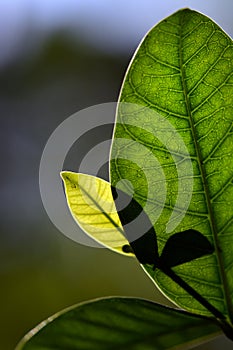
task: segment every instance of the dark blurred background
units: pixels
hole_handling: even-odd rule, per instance
[[[134,259],[125,258],[105,249],[96,249],[81,245],[68,239],[53,226],[44,210],[39,191],[38,174],[40,158],[47,140],[56,127],[70,115],[77,111],[95,104],[116,101],[124,74],[133,53],[145,33],[160,20],[182,7],[190,7],[200,11],[211,17],[222,26],[229,35],[233,34],[232,13],[233,5],[232,0],[191,1],[120,0],[116,1],[98,0],[58,0],[54,1],[38,0],[0,0],[0,104],[1,126],[0,130],[1,152],[1,195],[0,208],[1,218],[0,249],[0,306],[1,310],[0,323],[0,349],[12,350],[23,335],[38,323],[52,314],[77,302],[109,295],[129,295],[152,299],[161,302],[166,301],[155,288]],[[222,337],[198,349],[231,349],[229,343]]]

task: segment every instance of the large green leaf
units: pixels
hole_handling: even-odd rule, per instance
[[[212,320],[201,317],[197,317],[188,313],[168,308],[148,301],[131,298],[108,298],[78,305],[66,310],[51,317],[42,323],[26,335],[24,339],[17,346],[16,350],[50,350],[54,349],[59,350],[77,349],[82,350],[125,349],[144,350],[183,349],[188,345],[196,345],[219,334],[220,331],[218,327]]]
[[[110,183],[100,178],[82,173],[77,173],[66,171],[60,172],[63,180],[68,206],[73,217],[77,223],[82,229],[88,235],[96,241],[108,248],[118,253],[129,256],[135,256],[129,250],[128,242],[124,236],[124,234],[118,214],[116,210],[114,201],[112,196]]]
[[[111,182],[114,187],[122,178],[130,181],[134,188],[134,199],[142,206],[152,222],[157,236],[158,250],[160,256],[169,238],[176,233],[193,229],[205,236],[214,248],[214,253],[197,258],[173,268],[175,272],[196,290],[222,313],[233,320],[233,188],[232,184],[233,172],[233,110],[232,106],[233,96],[233,80],[232,75],[233,47],[231,39],[211,20],[203,15],[185,8],[162,21],[147,34],[136,53],[127,72],[120,95],[117,119],[111,155]],[[159,287],[173,302],[185,309],[196,313],[209,315],[208,311],[161,271],[148,264],[144,264],[144,268]],[[128,193],[128,186],[120,189]]]

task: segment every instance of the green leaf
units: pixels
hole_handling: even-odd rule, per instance
[[[77,349],[81,350],[124,349],[144,350],[183,349],[189,346],[197,345],[219,334],[220,330],[213,320],[202,317],[198,317],[191,314],[162,306],[145,300],[130,298],[109,298],[94,301],[74,306],[51,317],[42,323],[26,335],[15,350],[60,350]]]
[[[130,249],[129,245],[123,234],[124,234],[119,217],[117,213],[111,191],[111,185],[106,181],[96,177],[86,174],[63,171],[61,174],[64,184],[68,207],[73,217],[82,230],[86,232],[89,236],[101,244],[114,251],[129,256],[134,256]]]
[[[174,271],[228,318],[233,319],[233,192],[232,180],[233,176],[233,163],[232,159],[233,149],[233,81],[232,74],[233,52],[232,40],[212,20],[201,14],[184,8],[159,23],[145,37],[134,56],[126,75],[121,91],[111,155],[111,184],[115,187],[122,178],[130,181],[134,189],[134,199],[143,207],[154,227],[160,256],[169,238],[176,233],[193,229],[205,236],[214,248],[214,253],[174,267]],[[209,315],[208,311],[161,271],[153,269],[153,265],[145,264],[144,268],[153,280],[165,294],[169,298],[184,309],[201,314]],[[129,194],[128,186],[119,188]]]

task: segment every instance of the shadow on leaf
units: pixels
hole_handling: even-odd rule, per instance
[[[214,252],[214,248],[207,238],[201,233],[195,230],[191,229],[173,234],[167,241],[160,257],[159,258],[156,233],[152,224],[148,216],[138,202],[122,191],[111,186],[112,192],[120,220],[124,228],[125,236],[129,242],[132,249],[128,246],[121,247],[125,250],[133,251],[140,263],[145,264],[153,264],[155,268],[163,269],[164,267],[169,268],[183,264]]]
[[[167,241],[160,258],[160,265],[168,267],[173,267],[193,260],[201,257],[205,255],[211,254],[214,252],[214,248],[205,236],[199,232],[192,229],[190,229],[182,232],[176,233],[170,237]]]
[[[145,264],[157,264],[159,257],[158,252],[157,239],[155,231],[152,225],[148,216],[145,212],[141,206],[135,199],[130,197],[129,195],[118,189],[115,189],[112,185],[112,192],[113,196],[121,223],[124,229],[125,236],[129,242],[131,247],[133,251],[140,263]],[[144,234],[140,234],[141,232],[145,232]],[[123,249],[127,249],[127,247],[123,247]]]

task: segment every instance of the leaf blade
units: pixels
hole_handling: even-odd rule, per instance
[[[63,171],[61,174],[64,184],[68,207],[73,217],[79,226],[93,239],[110,249],[118,253],[128,256],[134,256],[131,252],[127,252],[124,248],[128,243],[123,234],[123,230],[118,216],[112,196],[110,183],[99,178],[86,174]]]
[[[32,350],[41,349],[48,350],[56,348],[57,350],[70,348],[75,349],[105,349],[124,348],[138,350],[142,348],[150,350],[158,349],[162,350],[171,348],[182,349],[188,345],[196,345],[220,333],[218,326],[210,319],[195,316],[185,312],[172,309],[142,299],[128,298],[108,298],[77,305],[53,316],[33,330],[19,343],[16,350]]]
[[[160,163],[165,173],[167,188],[167,194],[162,213],[154,225],[158,240],[160,254],[170,236],[175,233],[195,229],[205,236],[215,248],[215,253],[174,268],[176,273],[198,290],[217,308],[233,321],[233,237],[232,233],[233,223],[233,193],[231,182],[233,171],[232,152],[233,154],[232,123],[233,81],[232,76],[233,48],[231,39],[212,21],[200,13],[186,9],[177,12],[161,22],[148,33],[136,53],[128,70],[122,87],[112,150],[111,181],[113,185],[123,178],[130,180],[136,190],[134,196],[143,207],[148,199],[153,202],[147,213],[153,222],[152,207],[159,204],[156,196],[160,195],[159,182],[149,178],[152,184],[149,188],[154,197],[154,202],[144,184],[137,175],[139,171],[136,166],[130,165],[133,170],[129,174],[129,165],[121,159],[127,156],[126,151],[118,145],[117,139],[122,138],[135,141],[149,149]],[[188,157],[176,145],[177,137],[161,126],[163,118],[173,126],[185,142],[193,169],[193,189],[190,203],[181,222],[175,228],[168,229],[184,211],[181,202],[175,213],[175,203],[180,194],[178,181],[182,172],[177,176],[177,164],[186,161]],[[171,300],[187,310],[203,314],[209,314],[194,300],[190,301],[190,297],[158,271],[154,271],[152,267],[145,265],[144,267],[156,283]],[[130,110],[121,108],[121,103],[138,104],[143,112]],[[146,108],[154,111],[162,118],[152,118]],[[143,179],[143,171],[153,166],[152,162],[145,165],[140,175]],[[184,181],[182,190],[184,195],[189,184]],[[137,146],[134,147],[135,157],[137,162]],[[165,132],[164,138],[160,137],[159,133]],[[183,168],[183,177],[187,169]]]

